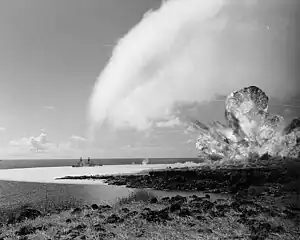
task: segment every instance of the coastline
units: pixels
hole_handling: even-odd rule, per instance
[[[102,169],[102,175],[99,167],[93,168],[61,168],[43,169],[51,173],[50,181],[58,182],[51,177],[62,177],[68,175],[72,175],[69,180],[76,184],[82,181],[83,177],[90,178],[93,172],[95,177],[104,180],[106,184],[124,186],[135,189],[130,197],[124,197],[111,205],[98,202],[88,206],[75,207],[54,213],[43,213],[34,209],[23,208],[16,212],[0,230],[0,238],[10,238],[15,239],[20,237],[26,239],[46,237],[46,239],[103,239],[107,240],[134,239],[192,239],[274,239],[287,240],[300,238],[300,206],[296,204],[300,197],[296,193],[299,186],[299,161],[279,162],[275,165],[272,158],[269,163],[265,161],[249,166],[223,166],[209,165],[201,167],[191,164],[171,165],[130,165],[114,167],[109,173],[108,168]],[[187,196],[154,196],[147,188],[162,190],[188,190],[191,194]],[[231,197],[219,199],[213,197],[213,193],[209,193],[202,196],[197,195],[196,190],[209,190],[221,193],[229,192]],[[41,169],[38,168],[22,174],[24,178],[29,173],[40,173]],[[284,198],[293,202],[283,202]],[[77,178],[81,180],[71,180]]]
[[[88,167],[52,167],[30,168],[3,169],[0,169],[0,180],[9,181],[33,182],[46,183],[76,184],[106,184],[101,180],[94,181],[86,180],[79,180],[75,181],[71,180],[56,180],[56,178],[60,178],[65,176],[100,175],[108,175],[131,174],[136,174],[145,171],[157,170],[161,169],[162,170],[169,167],[199,166],[203,164],[193,163],[189,163],[185,164],[179,163],[177,164],[160,164],[138,165],[108,165]]]

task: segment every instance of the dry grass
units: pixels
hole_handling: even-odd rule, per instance
[[[37,218],[34,220],[25,220],[24,222],[2,227],[0,238],[7,239],[19,239],[17,232],[22,228],[29,231],[26,235],[29,239],[81,239],[92,240],[100,239],[123,240],[132,240],[137,239],[146,240],[171,240],[169,239],[184,240],[219,239],[248,239],[251,233],[246,225],[238,223],[238,216],[233,212],[228,213],[225,217],[213,217],[206,216],[205,220],[198,220],[192,217],[180,217],[172,212],[170,215],[174,220],[161,223],[150,222],[140,217],[140,214],[146,206],[154,210],[160,210],[166,207],[163,203],[150,204],[149,201],[153,196],[146,190],[141,190],[135,192],[127,198],[122,198],[109,210],[103,212],[89,208],[85,208],[80,212],[75,214],[70,210]],[[287,229],[286,233],[278,235],[271,234],[269,239],[298,239],[293,237],[295,228],[292,222],[284,222],[277,218],[272,218],[261,215],[260,218],[269,222],[283,225]],[[107,218],[114,214],[119,216],[125,220],[119,223],[106,223]],[[126,216],[127,212],[138,212],[135,216]],[[34,230],[30,233],[30,229]]]
[[[153,194],[145,189],[140,189],[133,192],[128,196],[126,197],[118,198],[116,205],[122,205],[129,204],[135,202],[148,202],[154,197],[156,197]]]

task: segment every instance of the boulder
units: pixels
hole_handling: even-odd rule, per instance
[[[30,219],[32,220],[42,215],[40,211],[35,209],[29,208],[25,208],[23,209],[18,213],[14,219],[10,219],[11,223],[16,222],[21,222],[25,220],[26,219]]]

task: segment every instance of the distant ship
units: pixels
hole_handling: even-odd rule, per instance
[[[74,167],[92,167],[99,166],[103,166],[103,164],[96,164],[92,163],[91,158],[90,160],[89,156],[87,162],[84,162],[82,158],[81,156],[79,162],[74,165],[71,166]]]

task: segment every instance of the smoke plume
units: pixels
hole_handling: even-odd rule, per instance
[[[92,126],[100,126],[104,123],[108,123],[117,128],[130,127],[140,130],[148,129],[154,121],[171,115],[174,105],[178,103],[202,103],[210,101],[219,95],[226,95],[233,90],[251,85],[255,85],[265,90],[268,96],[284,99],[288,96],[297,95],[297,69],[295,65],[298,52],[296,17],[297,5],[297,0],[201,0],[170,0],[163,3],[159,9],[149,13],[121,39],[115,47],[108,63],[99,76],[90,99],[89,110],[89,115]]]

